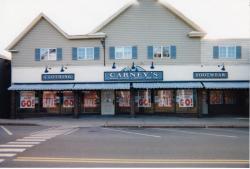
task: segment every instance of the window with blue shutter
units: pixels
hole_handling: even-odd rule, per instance
[[[153,46],[148,46],[147,49],[147,53],[148,59],[153,59]]]
[[[219,57],[219,47],[218,46],[214,46],[213,49],[213,57],[214,59],[218,59]]]
[[[171,46],[170,49],[170,54],[171,54],[170,58],[172,59],[176,59],[176,46]]]
[[[137,59],[137,46],[133,46],[132,49],[132,59]]]
[[[115,48],[113,47],[109,47],[109,53],[110,59],[115,59]]]
[[[94,50],[94,60],[99,60],[100,58],[100,48],[99,47],[95,47]]]
[[[35,51],[35,61],[40,61],[40,48],[36,48]]]
[[[236,46],[236,59],[240,59],[241,57],[241,46]]]
[[[72,50],[72,60],[77,60],[77,48],[73,47]]]
[[[57,60],[60,61],[62,60],[62,48],[57,48]]]

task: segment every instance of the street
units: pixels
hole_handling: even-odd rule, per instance
[[[246,128],[115,128],[66,126],[51,127],[37,126],[7,126],[0,127],[0,166],[3,167],[249,167],[249,130]]]

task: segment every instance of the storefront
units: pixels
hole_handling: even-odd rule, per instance
[[[136,65],[134,69],[126,67],[118,71],[102,71],[103,77],[96,74],[92,74],[97,78],[96,82],[81,83],[79,79],[78,72],[59,74],[42,74],[41,83],[15,83],[9,88],[14,96],[15,100],[15,117],[28,117],[46,115],[68,115],[77,117],[87,115],[129,115],[133,116],[140,115],[166,115],[200,117],[210,115],[248,115],[249,111],[249,81],[244,81],[228,80],[229,73],[224,71],[218,72],[194,72],[183,71],[183,80],[172,80],[169,78],[177,78],[168,73],[172,70],[162,69],[154,70],[150,69],[146,70]]]

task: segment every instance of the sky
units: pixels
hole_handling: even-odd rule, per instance
[[[0,54],[10,56],[9,53],[4,50],[32,21],[39,13],[43,12],[62,29],[68,34],[73,35],[86,34],[90,32],[121,7],[131,0],[0,0]],[[221,38],[225,39],[232,38],[250,38],[250,0],[160,0],[167,2],[176,8],[202,28],[207,34],[205,38],[212,39],[216,39]]]

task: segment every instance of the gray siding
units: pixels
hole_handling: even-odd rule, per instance
[[[201,53],[202,59],[201,57],[202,64],[208,64],[206,65],[213,64],[221,64],[223,63],[232,65],[243,64],[249,64],[250,62],[250,39],[224,39],[218,40],[204,39],[203,41],[202,39]],[[213,46],[231,46],[229,45],[236,46],[241,46],[242,48],[241,55],[241,59],[214,59],[213,56]]]
[[[67,65],[82,65],[97,64],[103,65],[103,56],[102,58],[103,52],[102,47],[99,39],[77,40],[68,40],[51,25],[46,20],[42,19],[14,48],[20,52],[13,54],[12,65],[14,67],[23,67],[38,66],[42,66],[46,65],[53,66]],[[72,47],[100,47],[100,60],[88,61],[78,61],[72,60]],[[35,61],[35,48],[62,48],[63,57],[62,61]]]
[[[189,32],[194,30],[186,24],[172,13],[160,3],[154,0],[138,0],[139,3],[130,7],[107,25],[99,32],[105,32],[107,35],[106,44],[107,48],[110,46],[130,46],[136,45],[138,48],[138,59],[134,60],[136,64],[145,65],[150,64],[152,60],[147,60],[147,46],[154,45],[176,45],[177,49],[177,59],[169,59],[153,60],[157,64],[199,64],[201,60],[200,58],[201,43],[199,38],[189,38],[187,35]],[[109,65],[114,61],[118,64],[131,64],[132,60],[108,60]],[[109,57],[109,50],[107,49],[106,57]]]

